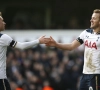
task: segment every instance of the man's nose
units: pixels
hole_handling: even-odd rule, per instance
[[[90,22],[94,21],[92,20],[91,18]]]
[[[4,24],[5,25],[6,25],[5,21]]]

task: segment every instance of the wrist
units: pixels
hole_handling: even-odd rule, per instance
[[[55,42],[54,47],[57,47],[59,45],[57,44],[59,43]]]
[[[37,40],[34,41],[38,44],[40,43],[40,42],[38,38]]]
[[[59,48],[57,47],[59,47],[59,43],[56,42],[55,45],[55,47]]]

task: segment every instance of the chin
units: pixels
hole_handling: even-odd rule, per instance
[[[90,26],[90,28],[94,29],[95,27],[94,26]]]
[[[90,28],[94,29],[93,28],[93,27],[90,26]]]

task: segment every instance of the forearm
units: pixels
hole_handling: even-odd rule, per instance
[[[67,50],[72,50],[74,48],[72,48],[70,43],[68,44],[60,43],[56,43],[56,47],[60,49]]]
[[[61,49],[68,50],[72,50],[76,48],[81,45],[80,42],[79,42],[76,40],[75,39],[72,43],[66,44],[60,43],[56,43],[56,47]]]
[[[38,44],[39,44],[39,40],[38,39],[33,41],[27,42],[22,42],[24,43],[18,42],[17,43],[15,46],[15,48],[22,49],[22,50],[25,49],[32,47]]]

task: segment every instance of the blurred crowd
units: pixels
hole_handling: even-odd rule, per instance
[[[69,18],[65,18],[65,20],[61,21],[60,20],[60,19],[51,21],[50,20],[49,25],[47,25],[45,24],[49,22],[47,21],[46,22],[45,17],[42,17],[40,13],[35,13],[35,14],[28,12],[18,12],[18,14],[17,12],[10,23],[7,23],[7,25],[6,29],[10,30],[12,29],[17,30],[15,29],[19,30],[18,29],[22,30],[27,29],[34,29],[32,30],[37,29],[37,30],[39,29],[44,30],[49,29],[53,30],[52,29],[58,30],[59,29],[63,29],[61,30],[66,29],[79,29],[77,30],[81,29],[84,29],[89,28],[90,24],[90,20],[86,19],[82,20],[79,18],[77,17],[79,16],[70,16]],[[61,16],[60,18],[62,18]]]
[[[10,83],[12,90],[78,90],[80,77],[82,73],[83,63],[83,51],[80,51],[77,49],[73,51],[69,51],[57,49],[58,48],[48,47],[44,47],[40,45],[38,45],[34,47],[33,48],[24,50],[20,50],[12,48],[8,48],[7,57],[7,75],[10,82]]]

